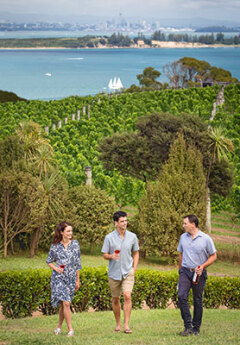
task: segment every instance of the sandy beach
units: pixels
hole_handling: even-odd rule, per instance
[[[151,46],[144,44],[133,44],[128,47],[121,47],[109,45],[100,45],[99,43],[98,47],[83,47],[79,48],[57,47],[47,47],[43,46],[39,47],[0,47],[0,50],[24,50],[22,49],[31,50],[43,50],[72,49],[129,49],[133,48],[138,49],[142,49],[149,48],[147,49],[173,48],[173,49],[180,48],[213,48],[234,47],[240,47],[240,45],[228,45],[218,44],[210,45],[198,43],[186,42],[164,41],[153,41],[152,46]]]

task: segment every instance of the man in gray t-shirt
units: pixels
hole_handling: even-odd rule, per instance
[[[124,333],[133,333],[129,327],[129,321],[132,307],[131,296],[134,283],[134,278],[139,259],[139,247],[137,238],[135,234],[127,230],[127,213],[120,211],[114,213],[113,218],[116,228],[115,230],[106,236],[103,244],[102,251],[105,260],[109,260],[108,278],[112,297],[112,306],[116,322],[115,332],[120,332],[120,312],[121,308],[120,303],[121,290],[123,292],[124,302]]]
[[[188,215],[184,217],[183,227],[185,231],[185,233],[181,235],[180,241],[177,250],[180,252],[179,257],[179,272],[178,295],[178,300],[182,318],[184,322],[185,330],[179,334],[183,336],[194,335],[199,335],[203,311],[202,297],[207,277],[207,273],[206,268],[214,262],[217,258],[215,246],[211,238],[206,234],[199,230],[198,225],[198,218],[194,215]],[[191,287],[193,292],[194,306],[193,319],[192,319],[188,303],[188,296]]]

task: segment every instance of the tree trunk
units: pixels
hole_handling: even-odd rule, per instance
[[[206,193],[207,194],[206,201],[206,229],[209,234],[211,233],[211,203],[210,194],[210,190],[208,187]]]
[[[34,257],[36,253],[36,249],[38,242],[39,234],[40,230],[38,229],[32,233],[31,236],[30,251],[30,258],[33,258]]]
[[[11,243],[11,252],[13,256],[15,253],[14,249],[14,245],[13,238],[10,243]]]
[[[6,258],[7,256],[7,249],[8,245],[7,240],[7,230],[5,227],[3,230],[4,235],[3,246],[3,257]]]
[[[93,251],[93,247],[94,243],[95,242],[91,241],[90,246],[90,252],[92,255]]]

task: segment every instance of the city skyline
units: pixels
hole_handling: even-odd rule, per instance
[[[25,18],[34,14],[34,18],[41,17],[40,19],[49,18],[73,18],[73,21],[77,16],[102,17],[115,17],[119,16],[130,17],[143,17],[148,18],[150,17],[158,19],[171,18],[175,19],[199,17],[209,19],[226,21],[240,23],[239,17],[240,9],[240,0],[234,0],[227,1],[223,0],[136,0],[123,0],[114,2],[111,0],[52,0],[50,3],[49,0],[1,0],[0,7],[0,14],[5,15],[4,20],[7,14]]]

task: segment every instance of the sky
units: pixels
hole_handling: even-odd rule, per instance
[[[180,18],[178,17],[189,18],[200,17],[207,18],[220,19],[240,22],[240,0],[114,0],[30,0],[0,0],[0,20],[2,12],[6,12],[22,14],[30,14],[39,13],[49,15],[49,14],[60,15],[84,15],[107,16],[118,17],[120,12],[124,17],[135,16],[161,18]]]

